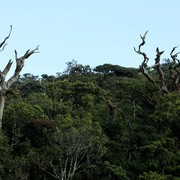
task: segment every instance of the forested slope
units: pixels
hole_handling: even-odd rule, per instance
[[[149,180],[154,179],[161,180],[180,179],[180,152],[179,148],[180,128],[180,93],[173,87],[170,79],[166,82],[172,91],[166,93],[162,93],[157,85],[150,83],[138,69],[132,68],[127,68],[116,65],[106,64],[97,66],[93,69],[88,65],[84,66],[74,61],[67,63],[67,68],[63,73],[59,73],[55,76],[44,74],[40,77],[29,74],[24,74],[14,86],[7,92],[7,96],[4,113],[2,132],[0,139],[0,179],[7,180],[31,179],[36,180],[66,179],[91,180],[99,179],[110,180],[135,180],[133,179]],[[151,76],[158,82],[156,70],[150,70]],[[168,74],[168,61],[162,67],[165,73]]]

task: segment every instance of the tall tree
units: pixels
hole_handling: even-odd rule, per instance
[[[6,77],[8,73],[10,70],[12,63],[13,63],[11,59],[8,62],[3,71],[0,71],[0,131],[2,128],[2,120],[4,108],[5,101],[6,95],[7,90],[11,87],[12,84],[18,80],[19,76],[19,75],[21,71],[24,66],[24,64],[25,60],[29,58],[32,54],[37,53],[38,47],[38,45],[35,49],[31,50],[30,49],[26,51],[24,55],[19,58],[18,57],[16,49],[15,51],[16,67],[13,75],[6,81]],[[6,42],[10,37],[12,29],[12,26],[10,26],[10,31],[8,35],[2,42],[0,45],[0,52],[4,50],[4,49],[7,44]]]

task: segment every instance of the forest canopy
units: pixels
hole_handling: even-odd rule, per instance
[[[3,123],[3,132],[0,137],[0,179],[6,180],[15,179],[109,179],[177,179],[180,177],[179,140],[180,125],[179,121],[180,113],[180,102],[179,93],[174,86],[171,86],[172,80],[167,78],[167,83],[171,90],[169,93],[162,93],[156,84],[149,82],[143,74],[137,68],[127,68],[116,65],[106,64],[97,66],[93,69],[88,65],[81,65],[74,60],[67,63],[67,67],[63,73],[59,73],[55,76],[44,74],[40,77],[29,73],[22,75],[19,79],[7,93]],[[168,78],[169,69],[168,68],[170,62],[166,61],[161,67]],[[151,75],[155,80],[158,76],[156,70],[152,70]]]

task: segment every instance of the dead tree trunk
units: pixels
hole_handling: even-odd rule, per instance
[[[173,61],[172,65],[169,66],[169,70],[171,75],[171,77],[174,81],[174,84],[177,90],[179,91],[180,89],[180,72],[178,68],[180,67],[180,60],[177,59],[177,56],[180,52],[173,54],[174,50],[178,47],[174,47],[170,54]],[[145,53],[141,51],[141,47],[145,44],[145,41],[146,35],[148,31],[142,36],[140,35],[142,42],[138,47],[138,51],[135,47],[134,50],[135,52],[143,56],[143,60],[140,66],[140,70],[145,77],[146,77],[148,81],[154,84],[158,84],[157,83],[149,73],[147,69],[148,65],[147,64],[149,59]],[[169,91],[166,85],[165,80],[164,73],[161,67],[160,60],[161,55],[165,52],[163,51],[159,51],[159,49],[157,46],[156,52],[156,56],[155,60],[154,69],[155,69],[159,76],[159,82],[160,90],[164,93],[168,93]]]
[[[33,50],[27,50],[23,56],[19,58],[18,59],[17,51],[15,50],[16,68],[13,75],[6,81],[6,77],[8,73],[10,70],[11,66],[13,62],[10,59],[3,71],[0,71],[0,132],[2,128],[2,122],[4,107],[6,95],[7,90],[11,87],[12,84],[18,80],[19,76],[19,75],[21,71],[24,66],[24,64],[25,60],[31,56],[32,54],[37,53],[38,47],[38,46]],[[6,40],[10,37],[12,29],[12,27],[11,25],[9,34],[0,45],[0,52],[4,50],[4,49],[7,44],[6,45]]]

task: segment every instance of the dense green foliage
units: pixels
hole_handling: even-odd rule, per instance
[[[7,98],[3,120],[3,131],[0,135],[0,179],[7,180],[33,179],[34,180],[70,179],[109,180],[133,180],[137,179],[144,180],[175,180],[180,179],[180,151],[179,147],[180,137],[180,93],[173,90],[167,94],[162,94],[156,86],[149,83],[141,73],[136,68],[126,68],[116,65],[106,64],[98,66],[93,70],[88,66],[79,65],[75,60],[67,63],[67,69],[62,73],[58,73],[57,76],[49,76],[45,74],[40,77],[25,73],[7,94]],[[156,77],[156,72],[152,72]]]

